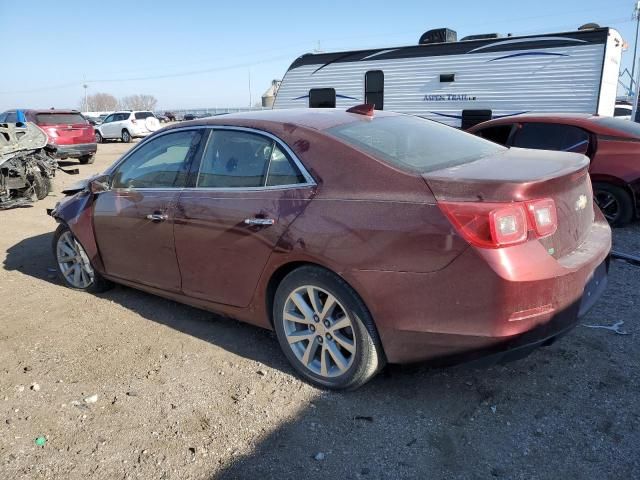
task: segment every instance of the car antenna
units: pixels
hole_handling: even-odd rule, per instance
[[[367,104],[361,104],[350,108],[346,110],[346,112],[369,116],[373,118],[375,108],[374,104],[370,104],[366,103]]]

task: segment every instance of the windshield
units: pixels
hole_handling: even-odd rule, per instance
[[[598,117],[595,121],[602,125],[612,129],[615,129],[630,135],[640,138],[640,124],[630,120],[626,119],[617,118],[609,117]]]
[[[87,123],[85,119],[81,114],[77,113],[41,113],[36,115],[36,123],[39,125],[48,125],[71,124],[85,124]]]
[[[448,126],[432,121],[408,115],[375,118],[370,121],[361,121],[340,125],[327,130],[328,133],[395,166],[423,173],[473,161],[485,156],[503,151],[505,148],[483,139]]]

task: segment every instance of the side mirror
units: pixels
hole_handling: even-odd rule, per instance
[[[110,190],[109,181],[109,176],[103,175],[92,180],[89,184],[89,189],[92,194],[98,194]]]

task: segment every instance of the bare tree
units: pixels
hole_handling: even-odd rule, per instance
[[[117,99],[113,95],[106,93],[95,93],[86,97],[86,104],[84,98],[80,101],[81,111],[88,111],[92,112],[105,111],[112,111],[117,109],[118,105]]]
[[[120,100],[120,107],[124,109],[137,110],[148,110],[153,111],[157,104],[157,99],[153,95],[143,94],[137,94],[124,97]]]

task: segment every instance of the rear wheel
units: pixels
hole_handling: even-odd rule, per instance
[[[121,138],[124,143],[130,143],[131,141],[131,136],[127,129],[123,130],[122,129]]]
[[[57,229],[54,235],[52,247],[57,266],[58,275],[65,285],[73,289],[96,293],[108,290],[113,285],[109,281],[103,278],[93,267],[84,249],[74,236],[70,229],[62,223]]]
[[[339,276],[319,267],[309,266],[297,269],[286,276],[277,289],[274,302],[274,326],[281,348],[295,369],[307,380],[317,385],[333,389],[355,389],[370,380],[384,365],[385,361],[377,331],[370,313],[356,292]]]
[[[93,164],[95,159],[95,155],[85,155],[87,156],[80,157],[79,160],[81,164]]]
[[[604,183],[594,183],[594,198],[598,206],[601,210],[605,217],[612,226],[618,227],[626,225],[632,220],[634,211],[632,197],[622,188],[615,185]]]

